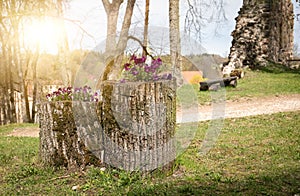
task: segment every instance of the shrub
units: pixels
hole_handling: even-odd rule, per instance
[[[190,80],[189,82],[192,84],[200,84],[198,83],[204,81],[204,78],[199,74],[195,74]]]

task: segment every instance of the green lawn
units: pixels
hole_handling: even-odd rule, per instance
[[[191,87],[190,85],[182,87],[179,91],[179,96],[183,98],[182,102],[188,103],[192,98],[190,97],[197,97],[200,104],[210,103],[213,97],[217,97],[218,95],[223,93],[226,94],[226,100],[237,100],[242,98],[261,97],[279,95],[296,94],[300,94],[300,72],[295,71],[285,72],[281,71],[278,67],[275,71],[274,69],[270,70],[265,69],[263,70],[257,70],[255,71],[247,70],[244,78],[238,80],[238,84],[236,88],[228,87],[225,88],[225,91],[214,92],[206,91],[199,91],[199,85],[193,85],[194,90],[196,94],[192,94]],[[188,98],[187,95],[191,95]]]
[[[286,94],[296,94],[300,93],[300,74],[294,73],[285,73],[271,74],[266,72],[260,71],[248,71],[243,79],[238,80],[238,84],[237,88],[230,88],[230,87],[226,89],[228,99],[232,100],[233,99],[237,99],[240,97],[262,97],[271,95]]]
[[[107,195],[238,195],[291,195],[300,194],[300,139],[299,135],[300,119],[300,111],[287,113],[281,113],[270,115],[225,120],[223,130],[215,146],[208,154],[200,156],[198,151],[210,122],[201,122],[195,138],[190,147],[177,160],[173,175],[168,175],[161,173],[157,173],[150,176],[143,176],[110,169],[101,172],[100,168],[89,167],[84,172],[68,171],[62,169],[43,167],[40,163],[38,157],[38,149],[39,143],[38,138],[7,137],[6,134],[21,125],[0,126],[0,195]]]
[[[62,168],[51,168],[43,166],[38,159],[39,138],[11,137],[5,136],[16,127],[33,126],[38,125],[20,124],[16,125],[0,126],[0,195],[142,195],[291,195],[300,194],[300,111],[286,113],[225,120],[221,135],[215,145],[208,154],[200,156],[199,152],[204,136],[210,124],[206,122],[199,123],[195,139],[186,151],[177,158],[173,175],[157,172],[151,175],[145,176],[109,169],[103,171],[99,168],[89,167],[84,171],[67,171]],[[258,97],[293,94],[300,94],[300,72],[283,70],[275,66],[270,69],[265,69],[258,71],[247,71],[245,78],[239,80],[237,88],[226,88],[226,99],[231,100],[240,99],[244,97]],[[199,92],[199,86],[183,86],[178,93],[184,104],[192,106],[198,101],[202,104],[211,102],[212,96],[218,97],[218,92]]]

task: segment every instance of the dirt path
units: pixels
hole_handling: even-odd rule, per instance
[[[222,103],[205,106],[201,106],[197,109],[193,109],[193,111],[186,111],[183,116],[180,112],[177,116],[177,122],[192,122],[203,121],[220,118],[237,118],[241,117],[258,115],[267,114],[271,114],[281,112],[295,111],[300,110],[300,94],[295,94],[293,95],[284,95],[272,96],[260,98],[246,98],[240,99],[236,101],[227,101]]]
[[[39,128],[29,127],[22,127],[20,128],[15,128],[12,132],[8,134],[8,136],[25,137],[39,137]]]
[[[226,118],[236,118],[240,117],[257,115],[268,114],[283,112],[295,111],[300,110],[300,94],[296,94],[294,95],[282,95],[263,98],[255,98],[246,100],[241,103],[237,102],[229,102],[229,104],[226,104]]]
[[[186,111],[183,116],[180,111],[177,115],[177,123],[188,122],[193,122],[209,120],[216,118],[235,118],[249,116],[275,113],[282,112],[295,111],[300,110],[300,94],[295,94],[293,95],[284,95],[272,96],[261,98],[246,98],[235,101],[226,101],[226,103],[216,104],[209,106],[201,106],[197,109],[192,111]],[[32,137],[39,137],[39,128],[26,127],[24,128],[17,128],[10,133],[9,136]]]

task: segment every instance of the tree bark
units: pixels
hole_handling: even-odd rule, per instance
[[[102,80],[103,81],[110,79],[116,79],[120,73],[121,69],[121,64],[125,49],[127,44],[130,25],[134,7],[136,0],[128,0],[127,3],[125,15],[123,21],[119,39],[116,43],[117,33],[117,22],[119,11],[120,6],[123,2],[122,0],[116,1],[116,0],[111,3],[107,0],[102,0],[104,6],[106,11],[107,17],[107,32],[106,49],[105,54],[106,52],[106,67],[103,75]]]
[[[3,123],[6,124],[10,123],[11,116],[10,111],[9,93],[9,77],[8,66],[7,64],[9,61],[7,52],[6,47],[7,46],[4,41],[5,39],[6,38],[1,36],[2,46],[2,60],[3,64],[2,64],[4,69],[3,70],[4,74],[3,95],[4,100],[3,101]]]
[[[28,83],[25,81],[23,81],[24,98],[25,110],[25,115],[27,115],[23,118],[24,122],[28,122],[26,123],[30,122],[30,106],[29,102],[28,87]]]
[[[100,165],[104,164],[129,171],[151,171],[161,167],[169,170],[176,156],[174,139],[176,123],[176,86],[175,81],[168,80],[148,83],[118,83],[107,81],[102,83],[102,101],[97,104],[88,102],[53,102],[41,104],[39,108],[40,126],[40,156],[42,161],[46,164],[54,166],[64,166],[70,169],[75,168],[83,168],[87,165],[92,164]]]
[[[173,67],[174,76],[176,77],[177,81],[177,85],[179,85],[179,86],[183,84],[183,81],[181,73],[182,68],[181,57],[181,48],[180,33],[180,29],[179,22],[180,24],[179,15],[179,0],[169,0],[169,23],[170,49],[171,63]]]
[[[106,44],[106,48],[105,50],[108,55],[112,55],[114,54],[110,54],[116,49],[117,44],[116,40],[117,34],[117,24],[118,20],[119,12],[120,7],[123,2],[123,0],[112,0],[111,4],[109,1],[110,0],[102,0],[103,5],[105,9],[107,16],[107,33]]]
[[[12,55],[13,55],[12,49],[10,46],[9,63],[8,69],[9,79],[9,95],[10,111],[10,123],[16,123],[16,115],[15,102],[15,98],[14,94],[15,90],[13,74],[13,71],[12,71],[15,66],[13,64],[13,59]]]
[[[148,44],[148,34],[149,18],[149,14],[150,0],[146,0],[145,10],[145,14],[144,29],[144,34],[143,47],[147,48]],[[143,54],[141,55],[145,56],[147,55],[146,52],[146,50],[143,50]]]
[[[176,86],[175,81],[163,81],[142,83],[136,82],[124,83],[124,84],[108,82],[102,83],[104,92],[103,97],[103,105],[101,123],[106,139],[107,146],[105,154],[106,162],[116,167],[120,167],[130,171],[138,170],[147,171],[151,171],[161,167],[168,166],[174,160],[176,155],[174,143],[174,138],[176,122]]]
[[[64,14],[63,11],[63,4],[64,0],[58,0],[57,3],[57,16],[59,21],[59,25],[62,31],[62,34],[60,38],[60,41],[58,45],[58,62],[61,66],[61,76],[65,86],[69,86],[72,84],[71,77],[72,79],[72,74],[71,69],[69,63],[69,57],[70,51],[69,46],[66,29],[65,27],[64,20],[60,18]]]
[[[53,102],[49,103],[42,103],[39,107],[40,144],[40,158],[42,162],[46,165],[59,167],[63,166],[69,169],[81,169],[90,164],[96,165],[101,165],[101,162],[89,151],[84,143],[84,139],[82,139],[80,134],[77,130],[73,114],[72,106],[72,102]],[[84,111],[86,110],[81,110],[84,115]],[[82,120],[87,120],[86,118]]]
[[[39,53],[36,53],[34,57],[32,58],[34,58],[32,64],[32,69],[33,75],[32,73],[33,84],[32,101],[31,115],[30,122],[30,123],[34,123],[35,121],[36,111],[36,107],[37,97],[38,89],[37,72],[37,62],[39,57]]]

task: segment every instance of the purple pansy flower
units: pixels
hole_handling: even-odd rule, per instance
[[[147,73],[151,72],[151,67],[149,66],[145,66],[144,69],[145,72]]]
[[[136,58],[135,57],[134,62],[136,65],[141,65],[139,64],[145,63],[146,59],[146,57],[144,56],[140,58]]]
[[[136,76],[136,74],[137,76],[139,72],[135,69],[133,69],[132,68],[131,73]]]
[[[125,65],[124,63],[124,68],[126,71],[130,70],[131,63],[130,65],[130,63],[126,63]]]
[[[86,86],[78,88],[79,87],[74,88],[74,91],[72,87],[62,87],[52,93],[46,95],[46,98],[50,101],[63,101],[70,100],[89,101],[95,101],[99,100],[99,93],[97,92],[92,93],[91,87],[86,85]]]
[[[130,59],[130,61],[135,60],[137,57],[133,54]]]
[[[139,58],[133,54],[130,58],[129,62],[125,63],[123,66],[124,71],[122,72],[123,76],[123,77],[120,81],[120,83],[123,83],[127,81],[153,81],[171,79],[173,75],[169,74],[160,75],[161,72],[164,71],[165,67],[162,67],[162,59],[160,58],[150,60],[152,61],[147,61],[146,57],[144,55],[140,58]]]

